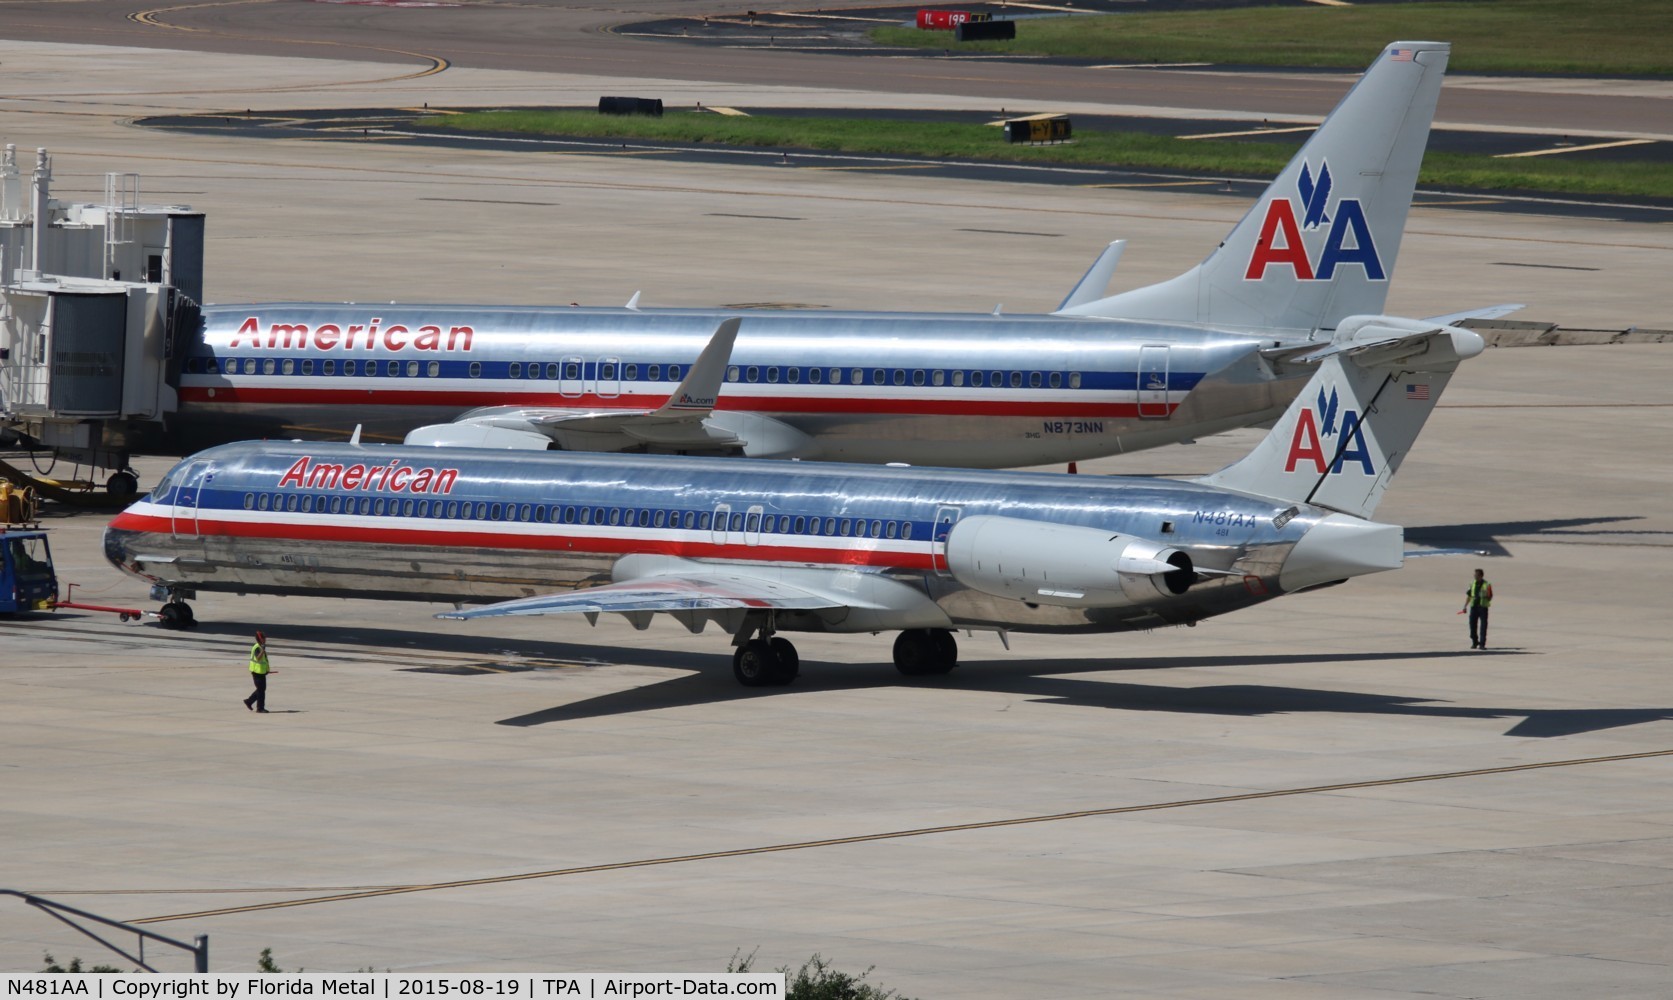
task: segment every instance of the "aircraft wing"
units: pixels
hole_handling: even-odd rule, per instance
[[[776,581],[736,573],[716,572],[689,576],[665,576],[617,582],[568,593],[534,596],[435,616],[444,619],[468,619],[484,617],[573,613],[616,613],[721,610],[823,610],[844,607],[840,601]]]
[[[869,569],[742,562],[697,561],[669,556],[631,553],[615,563],[612,583],[570,592],[530,597],[440,614],[437,618],[458,619],[512,615],[582,613],[592,620],[602,613],[622,614],[638,628],[647,627],[654,613],[670,613],[695,633],[707,620],[725,621],[733,615],[755,611],[816,612],[831,621],[842,621],[848,631],[871,630],[871,623],[909,621],[917,627],[951,628],[946,613],[919,587]]]
[[[611,451],[643,444],[676,449],[729,450],[743,447],[743,440],[724,428],[705,423],[715,405],[742,319],[734,317],[722,321],[694,364],[664,405],[654,410],[590,409],[515,406],[491,407],[471,411],[450,424],[437,424],[418,428],[408,434],[404,444],[547,450],[554,442],[564,450]]]

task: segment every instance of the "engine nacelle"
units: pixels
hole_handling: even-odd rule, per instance
[[[977,515],[961,519],[951,527],[946,546],[947,569],[955,580],[975,590],[1032,603],[1077,608],[1122,607],[1183,594],[1197,578],[1188,554],[1148,539],[1087,527],[1054,524],[992,515]]]

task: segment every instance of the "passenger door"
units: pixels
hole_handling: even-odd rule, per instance
[[[1170,415],[1168,392],[1169,362],[1169,349],[1167,345],[1145,345],[1140,348],[1137,393],[1138,416],[1142,419],[1167,419]]]

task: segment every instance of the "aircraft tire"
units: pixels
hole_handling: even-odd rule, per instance
[[[926,676],[948,673],[956,663],[956,644],[947,630],[909,629],[901,632],[894,645],[893,654],[896,667],[904,676]]]
[[[778,668],[775,672],[772,683],[779,685],[787,685],[799,676],[799,653],[789,640],[775,636],[767,641],[778,661]]]
[[[185,627],[179,603],[171,602],[163,605],[159,612],[159,618],[163,626],[170,629],[180,629]]]
[[[775,679],[782,670],[779,658],[769,641],[754,638],[737,649],[734,654],[734,676],[743,685],[749,687],[761,687],[779,683]]]
[[[958,664],[958,646],[953,631],[938,629],[932,631],[940,661],[939,669],[935,673],[948,673]]]
[[[106,488],[107,494],[114,498],[131,498],[137,494],[139,482],[136,474],[128,470],[122,470],[113,474],[107,479]]]

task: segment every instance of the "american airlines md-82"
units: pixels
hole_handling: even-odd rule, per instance
[[[1450,48],[1443,43],[1401,42],[1389,45],[1226,239],[1200,265],[1167,282],[1102,298],[1121,245],[1112,245],[1053,314],[1027,315],[785,311],[734,316],[712,309],[571,308],[297,303],[206,307],[203,338],[184,357],[173,447],[187,450],[241,438],[345,437],[359,424],[371,438],[439,445],[731,455],[993,468],[1075,461],[1174,442],[1277,418],[1310,370],[1292,359],[1322,342],[1362,340],[1367,331],[1406,332],[1509,310],[1508,306],[1417,321],[1381,316]]]

